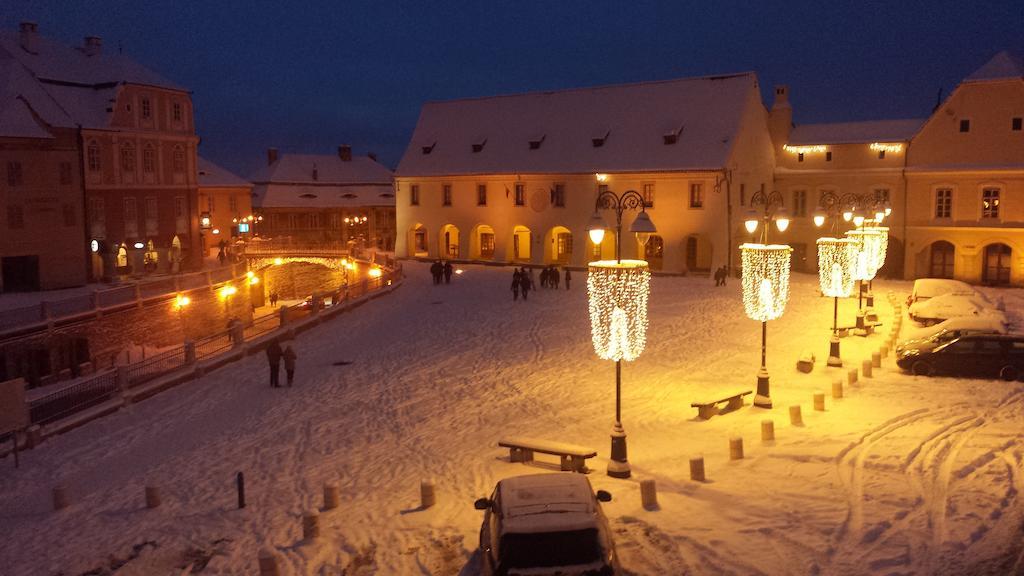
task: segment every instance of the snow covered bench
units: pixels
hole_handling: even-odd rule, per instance
[[[596,451],[586,447],[567,443],[549,441],[523,437],[506,437],[499,440],[498,445],[510,449],[510,462],[528,462],[533,460],[533,453],[537,452],[560,456],[561,460],[561,471],[587,472],[586,459],[596,457]]]
[[[715,415],[735,410],[741,408],[744,404],[744,396],[752,393],[751,389],[726,396],[717,400],[706,402],[695,402],[691,403],[691,407],[698,408],[698,416],[702,419],[709,419]],[[725,409],[719,408],[721,403],[726,403]]]

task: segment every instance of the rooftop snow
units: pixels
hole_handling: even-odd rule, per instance
[[[392,181],[392,172],[386,167],[367,156],[353,156],[350,161],[344,161],[336,155],[283,154],[274,164],[263,166],[249,178],[252,182],[260,184],[272,183],[349,184],[372,184],[385,185],[390,189]],[[316,168],[316,179],[312,176]]]
[[[882,142],[905,142],[910,140],[924,124],[927,119],[904,119],[900,120],[886,120],[838,123],[806,124],[796,126],[790,135],[788,145],[840,144]]]
[[[252,184],[224,168],[202,157],[197,157],[198,177],[198,183],[200,187],[242,187],[251,188]]]
[[[717,169],[725,165],[745,109],[751,98],[757,98],[757,80],[754,73],[695,78],[425,103],[414,132],[396,173],[402,176],[513,173],[572,173]],[[664,133],[680,132],[675,144],[665,144]],[[485,138],[488,144],[474,153],[473,144]],[[531,148],[530,141],[535,140],[543,134],[543,145]],[[603,144],[595,145],[594,138],[604,138]]]
[[[257,184],[253,190],[253,207],[272,208],[355,208],[371,206],[395,206],[394,191],[392,185],[345,185]]]
[[[993,56],[989,61],[966,78],[963,82],[972,82],[1013,79],[1024,79],[1024,62],[1017,56],[1007,51],[1002,51]]]

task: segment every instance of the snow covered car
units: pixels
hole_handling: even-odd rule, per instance
[[[908,312],[911,318],[928,326],[956,317],[970,317],[993,316],[1006,324],[1007,320],[1004,313],[993,306],[987,299],[976,293],[966,294],[949,293],[916,302],[909,307]]]
[[[927,347],[931,349],[965,335],[974,334],[1004,334],[1008,332],[1008,326],[996,316],[987,315],[983,316],[970,316],[951,318],[927,328],[921,328],[913,331],[910,337],[900,342],[895,349],[898,356],[904,349]]]
[[[611,501],[609,492],[600,490],[595,494],[586,475],[568,472],[519,476],[500,480],[491,497],[478,499],[475,503],[476,509],[485,511],[480,533],[481,573],[485,576],[527,576],[609,576],[619,573],[611,532],[599,502]]]
[[[907,300],[908,308],[917,302],[927,300],[945,294],[971,294],[975,292],[974,288],[970,285],[961,281],[949,279],[924,278],[915,280],[912,291]]]
[[[997,377],[1007,381],[1017,380],[1024,372],[1024,334],[970,334],[935,347],[907,347],[897,354],[897,363],[900,368],[910,371],[917,375],[944,375],[989,378]]]

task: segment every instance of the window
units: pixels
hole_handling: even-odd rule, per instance
[[[555,184],[553,190],[553,203],[555,207],[565,207],[565,188],[564,184]]]
[[[72,170],[70,162],[61,162],[59,166],[59,180],[61,185],[70,185],[72,182]]]
[[[310,228],[317,229],[321,228],[321,213],[311,213],[310,216]]]
[[[87,161],[89,172],[99,172],[101,169],[101,163],[100,148],[97,142],[91,140],[87,150]]]
[[[123,204],[124,206],[124,217],[125,237],[134,238],[138,236],[138,223],[136,199],[132,197],[124,198]]]
[[[832,151],[826,151],[826,157],[825,155],[826,162],[831,162],[832,160]]]
[[[90,222],[97,223],[105,223],[105,212],[104,197],[89,197],[88,205],[89,217]]]
[[[797,217],[805,217],[807,214],[806,208],[807,198],[807,194],[806,190],[795,190],[793,193],[793,211],[792,216]]]
[[[690,208],[703,208],[704,203],[703,200],[703,191],[701,183],[691,183],[690,186],[690,203],[689,201]]]
[[[24,217],[23,208],[19,205],[8,205],[7,210],[7,218],[8,228],[13,229],[20,229],[24,228]]]
[[[180,196],[175,197],[175,214],[176,218],[183,218],[185,215],[185,198]]]
[[[418,206],[420,202],[419,185],[414,184],[410,186],[410,205],[414,206]]]
[[[878,159],[884,159],[885,157],[885,150],[879,150],[878,153]]]
[[[935,190],[935,218],[951,218],[952,194],[952,189],[945,188]]]
[[[525,206],[525,184],[519,183],[514,184],[515,190],[515,196],[514,200],[515,206]]]
[[[177,122],[181,122],[183,117],[183,108],[181,102],[174,102],[172,106],[172,115],[173,121]]]
[[[966,133],[970,131],[970,119],[961,119],[959,123],[959,132]]]
[[[803,162],[804,160],[804,153],[798,153],[798,162]]]
[[[450,184],[444,184],[442,187],[442,202],[443,206],[452,206],[452,188]]]
[[[651,208],[654,207],[655,196],[655,187],[654,183],[644,183],[642,186],[642,194],[644,202],[644,206],[647,208]]]
[[[22,166],[20,162],[12,162],[7,162],[7,180],[9,186],[15,186],[24,184]]]
[[[183,148],[179,146],[175,146],[173,154],[173,171],[180,174],[185,172],[185,153]]]
[[[212,214],[215,210],[215,200],[212,194],[207,197],[207,211]],[[302,195],[299,196],[302,197]]]
[[[890,190],[886,188],[874,188],[873,193],[874,199],[876,203],[888,203],[890,200]]]
[[[1013,117],[1011,124],[1011,131],[1021,131],[1024,123],[1024,119],[1020,117]]]
[[[121,149],[121,168],[123,172],[129,173],[135,171],[136,161],[134,146],[129,143],[125,143]]]
[[[73,205],[66,204],[62,206],[63,222],[64,227],[72,227],[76,225],[76,213],[75,209]]]
[[[493,257],[495,248],[494,235],[493,233],[484,232],[480,234],[480,246],[481,256],[489,258]]]
[[[152,145],[146,145],[143,151],[143,169],[145,173],[150,174],[155,172],[155,150]]]
[[[477,184],[477,206],[487,206],[487,188],[486,184]]]
[[[229,209],[232,214],[237,214],[237,197],[234,195],[229,195]]]
[[[157,220],[158,214],[158,205],[156,197],[147,197],[145,203],[146,213],[145,215],[147,220]]]
[[[141,115],[143,119],[150,119],[152,115],[151,100],[147,97],[143,97],[141,100]]]
[[[745,183],[741,183],[739,186],[739,197],[740,205],[745,207],[746,203]]]
[[[984,188],[982,194],[982,218],[999,218],[999,202],[1000,190],[997,188]]]

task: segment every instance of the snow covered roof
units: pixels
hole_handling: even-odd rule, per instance
[[[394,190],[391,184],[381,185],[336,185],[282,184],[256,184],[253,189],[253,206],[261,208],[355,208],[373,206],[395,206]]]
[[[23,64],[40,80],[76,84],[84,86],[123,83],[141,84],[181,91],[186,90],[126,56],[108,51],[90,55],[80,46],[69,46],[38,34],[34,35],[34,54],[22,48],[19,31],[1,30],[0,35],[0,50]]]
[[[374,184],[385,185],[390,189],[392,181],[392,171],[368,156],[352,156],[351,160],[345,161],[335,154],[322,155],[300,154],[283,154],[272,164],[263,166],[249,178],[256,184],[277,183],[342,184]]]
[[[887,120],[835,123],[808,124],[798,125],[791,132],[788,144],[793,145],[838,144],[881,142],[907,142],[916,134],[926,121],[926,119],[902,119],[900,120]]]
[[[1002,51],[993,56],[988,62],[964,79],[964,82],[976,82],[997,80],[1018,79],[1024,79],[1024,61],[1019,57],[1007,51]]]
[[[745,109],[752,97],[758,97],[756,75],[751,72],[720,76],[682,79],[426,103],[396,174],[403,176],[512,173],[573,173],[718,169],[726,164]]]
[[[45,120],[52,116],[63,120],[65,124],[70,120],[48,96],[42,87],[20,63],[12,59],[0,57],[0,136],[39,138],[51,138],[51,134],[36,118],[35,113]],[[34,111],[30,102],[37,102],[39,110]]]
[[[252,184],[224,168],[202,157],[197,157],[198,177],[198,183],[200,187],[239,187],[252,188]]]

